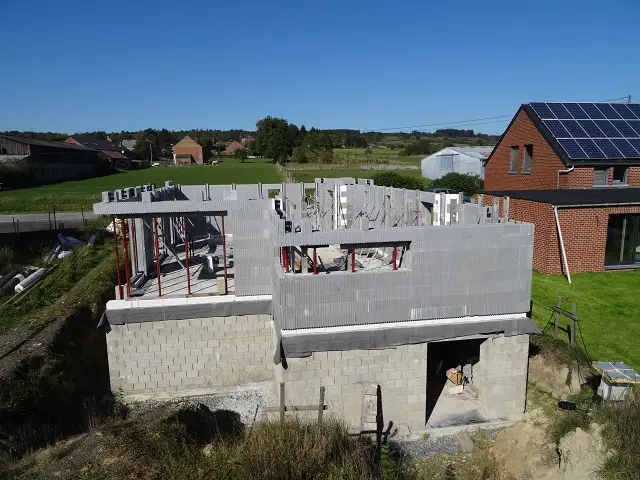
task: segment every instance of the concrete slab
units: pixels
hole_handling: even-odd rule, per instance
[[[456,386],[448,380],[439,396],[435,406],[427,422],[427,426],[431,428],[438,428],[465,425],[470,425],[486,423],[488,421],[487,416],[480,402],[476,399],[472,397],[468,390],[464,390],[459,394],[450,394],[449,389]]]

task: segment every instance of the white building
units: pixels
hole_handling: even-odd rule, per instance
[[[464,174],[479,175],[482,179],[484,175],[484,162],[489,156],[495,146],[488,146],[468,147],[449,147],[441,150],[425,158],[421,162],[421,166],[422,176],[431,179],[436,179],[452,172]]]

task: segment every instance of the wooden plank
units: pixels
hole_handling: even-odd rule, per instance
[[[323,416],[323,412],[325,407],[324,405],[325,391],[325,387],[321,385],[320,390],[320,398],[318,408],[318,425],[322,425]]]
[[[280,412],[280,422],[284,424],[285,418],[285,386],[284,382],[280,382],[280,404],[279,408]]]

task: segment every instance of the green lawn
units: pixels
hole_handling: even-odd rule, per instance
[[[572,275],[572,284],[568,284],[566,278],[559,275],[549,276],[533,273],[532,296],[534,304],[533,317],[542,329],[547,323],[551,314],[548,309],[557,302],[557,297],[562,296],[564,307],[570,310],[572,301],[577,302],[577,311],[588,352],[592,360],[613,361],[622,361],[640,371],[640,304],[637,295],[640,290],[640,272],[609,272],[605,273],[592,273]],[[562,319],[563,325],[568,325],[568,319]]]
[[[172,167],[154,167],[142,170],[137,170],[84,180],[71,181],[31,188],[0,192],[0,214],[50,212],[55,207],[57,211],[78,211],[82,208],[86,211],[91,211],[93,203],[99,200],[102,191],[151,183],[162,186],[167,179],[180,184],[206,184],[257,183],[280,183],[283,179],[276,167],[269,159],[246,160],[244,164],[237,160],[224,160],[219,165],[206,166]]]
[[[326,170],[316,170],[294,171],[291,172],[296,182],[313,182],[315,178],[336,178],[340,177],[357,178],[371,178],[381,170],[344,169],[328,169]],[[399,169],[393,171],[403,175],[415,177],[421,177],[421,171],[418,169]]]

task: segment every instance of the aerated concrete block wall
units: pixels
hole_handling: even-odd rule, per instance
[[[360,242],[393,242],[395,238],[410,242],[410,263],[397,271],[341,272],[315,275],[285,273],[276,258],[272,264],[274,321],[283,329],[311,328],[473,316],[523,313],[529,310],[533,248],[533,226],[529,224],[449,225],[431,228],[401,227],[363,232],[349,229],[307,234],[291,234],[279,235],[274,229],[271,236],[276,244],[290,240],[292,245],[313,245],[314,238],[321,244],[356,244]]]
[[[480,345],[480,361],[474,366],[473,381],[478,390],[478,399],[482,404],[489,419],[501,419],[518,420],[525,410],[528,363],[529,335],[518,335],[509,337],[501,336],[487,339]]]
[[[273,380],[273,364],[274,345],[271,315],[248,315],[136,323],[111,326],[112,330],[106,335],[107,343],[111,386],[112,390],[138,394],[183,391],[190,389],[234,386],[253,381]]]
[[[425,427],[427,343],[377,350],[362,350],[315,352],[310,357],[287,359],[288,369],[284,370],[281,365],[275,367],[275,383],[285,382],[285,395],[286,405],[318,405],[320,386],[326,386],[325,401],[329,408],[326,413],[344,421],[355,431],[360,431],[365,391],[372,383],[380,385],[385,428],[391,420],[394,424],[394,428],[399,428],[401,434],[407,434],[411,428]]]

